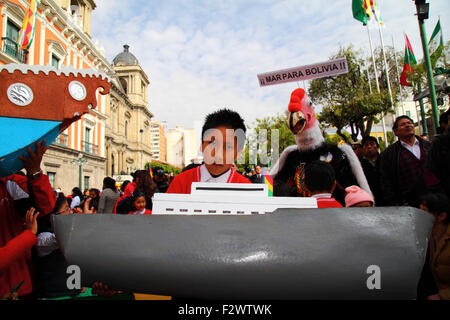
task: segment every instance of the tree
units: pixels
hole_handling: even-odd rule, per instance
[[[262,118],[262,119],[257,118],[253,126],[248,128],[251,133],[248,136],[246,145],[242,157],[238,163],[238,168],[243,169],[247,163],[254,163],[255,151],[258,150],[256,154],[256,164],[264,166],[269,164],[262,158],[262,154],[266,154],[269,159],[271,158],[273,154],[280,154],[287,147],[295,144],[294,136],[287,126],[286,120],[288,115],[288,110],[283,114],[278,114],[275,116]],[[272,145],[272,137],[275,132],[274,130],[278,130],[278,139],[274,136],[275,141],[278,145]]]
[[[156,162],[151,162],[149,163],[147,162],[144,167],[146,171],[148,168],[149,164],[152,169],[153,170],[158,167],[163,169],[165,173],[173,172],[174,175],[181,173],[181,169],[168,165],[162,163]]]
[[[353,49],[352,45],[346,48],[340,48],[338,53],[329,59],[346,58],[349,72],[343,75],[315,79],[311,81],[308,94],[314,103],[323,105],[322,111],[318,117],[319,121],[325,126],[332,126],[337,129],[337,133],[345,142],[349,142],[348,137],[341,131],[348,126],[350,128],[352,141],[356,141],[359,134],[364,136],[369,134],[374,123],[378,123],[381,112],[392,112],[388,91],[381,87],[381,94],[374,90],[370,91],[367,74],[363,73],[364,60],[360,57],[361,53]],[[395,95],[393,100],[396,101]]]

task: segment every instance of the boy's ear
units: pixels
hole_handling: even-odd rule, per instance
[[[336,184],[336,180],[335,180],[330,191],[331,194],[335,191],[337,183]]]

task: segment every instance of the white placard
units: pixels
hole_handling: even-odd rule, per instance
[[[290,82],[293,82],[307,80],[318,78],[331,76],[348,73],[348,68],[346,58],[339,58],[341,59],[332,60],[315,64],[303,66],[287,69],[265,73],[257,75],[261,87],[266,86]]]

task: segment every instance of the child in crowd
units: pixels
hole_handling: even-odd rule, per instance
[[[307,163],[304,170],[304,186],[309,196],[317,199],[318,208],[327,208],[332,207],[339,208],[343,206],[331,196],[336,186],[335,173],[333,167],[329,163],[318,160]]]
[[[146,208],[146,196],[143,192],[135,191],[132,196],[131,200],[134,208],[134,211],[133,211],[128,214],[141,215],[148,214],[152,214],[152,211]]]
[[[177,193],[190,194],[192,182],[234,183],[251,183],[248,179],[239,174],[233,167],[236,160],[242,151],[245,144],[245,136],[246,128],[243,120],[239,114],[228,109],[222,109],[208,115],[205,120],[202,130],[202,139],[201,150],[203,154],[204,162],[202,165],[185,171],[175,177],[168,188],[167,193]]]
[[[347,187],[345,190],[346,194],[345,199],[345,206],[348,207],[373,207],[374,203],[374,198],[368,193],[366,191],[355,185],[354,185]]]

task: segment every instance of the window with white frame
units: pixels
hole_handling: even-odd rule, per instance
[[[53,40],[47,40],[50,60],[48,63],[53,66],[57,68],[60,68],[68,53],[66,49],[59,41]]]

